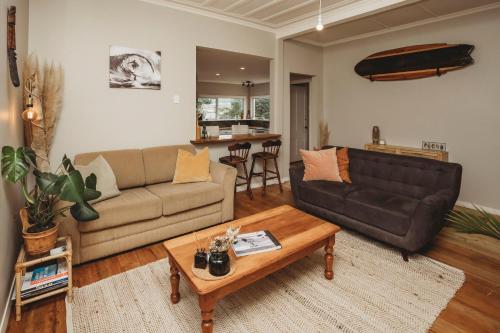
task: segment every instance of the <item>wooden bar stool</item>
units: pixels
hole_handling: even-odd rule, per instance
[[[247,192],[250,198],[253,199],[253,195],[250,186],[250,182],[249,175],[247,169],[246,164],[251,146],[249,142],[241,143],[243,144],[238,143],[228,146],[228,148],[230,155],[219,158],[219,161],[224,164],[234,167],[238,170],[238,165],[243,165],[244,176],[240,175],[237,175],[235,186],[235,193],[237,186],[247,185]],[[244,182],[238,183],[238,179],[243,179]]]
[[[252,164],[250,174],[250,178],[248,182],[250,184],[253,176],[257,176],[262,177],[263,181],[263,189],[262,194],[265,194],[267,184],[267,180],[278,179],[279,186],[281,194],[283,191],[277,160],[279,155],[279,151],[281,146],[281,142],[282,141],[278,140],[272,141],[267,141],[262,144],[263,151],[252,154]],[[254,172],[255,161],[259,159],[263,161],[263,172]],[[268,160],[274,160],[274,170],[268,169]],[[269,173],[273,174],[276,176],[269,177],[266,175]]]

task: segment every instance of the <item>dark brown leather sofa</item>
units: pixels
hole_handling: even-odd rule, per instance
[[[454,206],[460,192],[462,169],[462,165],[415,157],[403,156],[349,148],[350,172],[352,184],[324,181],[303,181],[304,165],[290,167],[290,177],[293,195],[297,207],[305,211],[394,246],[401,249],[406,261],[408,252],[416,252],[431,241],[444,225],[446,215]]]

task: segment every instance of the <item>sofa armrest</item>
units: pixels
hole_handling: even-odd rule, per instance
[[[407,235],[408,239],[408,250],[412,251],[416,251],[426,244],[427,244],[437,235],[444,225],[446,215],[452,207],[450,209],[450,205],[453,205],[453,191],[449,189],[445,189],[423,198],[418,204],[412,217],[412,221]]]
[[[426,205],[435,209],[446,212],[453,208],[453,191],[450,189],[443,189],[439,191],[422,199],[422,204]]]
[[[76,221],[68,211],[64,214],[67,216],[59,216],[56,218],[56,222],[59,223],[59,228],[58,232],[59,236],[67,236],[71,237],[72,245],[72,260],[73,264],[77,265],[81,262],[80,253],[80,232],[78,228],[78,221]],[[67,206],[71,206],[71,203],[64,201],[58,201],[55,206],[55,209],[60,209]]]
[[[224,199],[222,202],[222,223],[233,219],[234,215],[234,197],[235,185],[237,170],[234,168],[217,162],[211,161],[210,164],[210,173],[213,182],[219,184],[223,185],[224,191]]]
[[[306,168],[302,165],[296,165],[298,166],[293,166],[289,168],[289,172],[290,182],[294,199],[296,203],[299,199],[299,185],[303,180],[305,169]]]

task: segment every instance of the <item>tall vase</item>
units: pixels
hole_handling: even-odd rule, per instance
[[[375,144],[379,144],[380,142],[380,130],[378,126],[373,126],[372,133],[372,143]]]

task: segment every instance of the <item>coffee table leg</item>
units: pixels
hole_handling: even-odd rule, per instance
[[[180,277],[178,269],[175,262],[172,257],[169,257],[170,271],[171,292],[171,301],[174,305],[180,301],[179,286]]]
[[[330,280],[333,279],[334,274],[333,271],[333,262],[334,258],[333,253],[333,247],[335,243],[335,234],[327,239],[325,247],[325,253],[324,257],[325,261],[325,270],[324,274],[326,279]]]
[[[201,311],[202,322],[201,325],[202,333],[212,333],[213,331],[213,315],[215,306],[215,302],[213,299],[206,296],[200,296],[199,299],[199,304]]]

